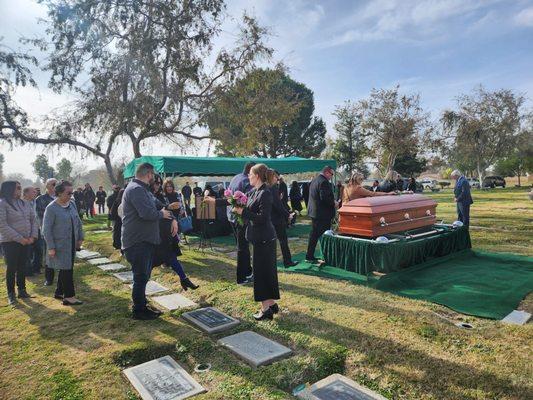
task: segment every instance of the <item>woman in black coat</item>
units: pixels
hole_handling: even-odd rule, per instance
[[[273,315],[279,311],[276,301],[280,298],[276,262],[276,234],[271,219],[272,205],[273,201],[272,194],[266,184],[275,171],[269,169],[263,164],[257,164],[251,168],[249,175],[250,184],[255,188],[248,193],[248,200],[246,206],[234,208],[234,212],[243,216],[246,224],[246,238],[253,246],[254,294],[254,300],[262,303],[261,311],[253,316],[257,320],[273,319]]]

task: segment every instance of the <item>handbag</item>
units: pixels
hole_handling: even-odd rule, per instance
[[[186,233],[192,231],[193,229],[192,217],[187,215],[187,212],[185,207],[185,216],[179,219],[178,218],[178,222],[179,232]]]

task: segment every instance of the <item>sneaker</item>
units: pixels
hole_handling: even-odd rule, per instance
[[[137,311],[133,311],[132,314],[132,318],[138,320],[152,320],[156,319],[161,315],[147,308],[143,309],[145,310]]]
[[[159,315],[162,315],[163,313],[162,311],[149,304],[147,304],[146,308],[151,311]]]
[[[54,282],[46,281],[44,282],[44,286],[51,286],[53,283]]]
[[[246,277],[242,282],[238,282],[239,285],[245,285],[250,284],[254,282],[254,278],[253,274],[251,275]]]
[[[17,301],[16,298],[15,293],[8,293],[8,305],[15,305]]]

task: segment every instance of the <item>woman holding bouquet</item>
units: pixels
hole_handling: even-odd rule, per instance
[[[271,215],[273,199],[271,193],[266,184],[272,177],[274,171],[269,169],[263,164],[257,164],[251,168],[249,175],[250,183],[254,188],[248,193],[248,199],[245,206],[234,205],[233,212],[243,217],[246,225],[246,238],[253,246],[254,296],[255,301],[261,302],[261,311],[253,316],[257,320],[272,320],[274,314],[278,312],[279,308],[275,301],[280,298],[276,265],[276,235],[274,227],[271,221]]]

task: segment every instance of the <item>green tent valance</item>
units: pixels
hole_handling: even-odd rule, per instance
[[[240,158],[218,157],[199,157],[177,156],[144,156],[135,159],[128,164],[123,172],[126,179],[132,178],[138,165],[145,162],[151,163],[157,172],[164,175],[191,176],[228,176],[235,175],[242,171],[246,163],[252,161],[258,163],[265,163],[267,166],[276,170],[282,174],[288,174],[308,172],[318,172],[324,167],[328,165],[336,169],[336,162],[332,160],[309,159],[297,157],[277,158]]]

